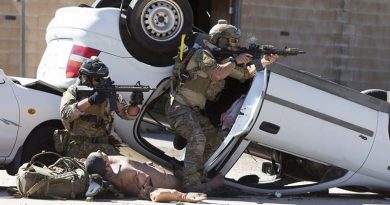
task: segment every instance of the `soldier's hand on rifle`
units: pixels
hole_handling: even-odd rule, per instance
[[[244,64],[244,65],[248,63],[248,61],[249,63],[252,57],[252,55],[248,53],[242,53],[235,58],[235,59],[238,65]]]
[[[276,61],[278,59],[279,55],[275,54],[271,54],[269,55],[264,55],[262,59],[261,60],[262,66],[265,68],[269,65]]]
[[[95,91],[89,98],[88,96],[88,101],[91,105],[98,104],[102,103],[107,97],[105,93],[103,92]]]
[[[248,73],[249,74],[245,75],[246,80],[247,79],[253,78],[256,74],[257,72],[256,67],[253,63],[252,65],[247,66]]]
[[[130,99],[130,105],[132,106],[136,106],[142,104],[144,99],[143,94],[143,92],[137,91],[136,91],[132,93]]]

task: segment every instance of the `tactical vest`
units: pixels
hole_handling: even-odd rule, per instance
[[[75,135],[83,136],[91,138],[103,137],[108,135],[110,131],[112,122],[113,120],[112,116],[107,109],[108,101],[107,100],[102,103],[93,105],[86,110],[83,115],[82,115],[72,123],[71,128],[71,133]]]
[[[191,59],[195,53],[197,49],[193,48],[187,53],[187,54],[185,58],[181,61],[177,58],[176,59],[175,65],[173,70],[173,74],[180,85],[178,85],[188,89],[189,89],[195,92],[203,94],[205,96],[207,96],[207,89],[208,89],[211,82],[211,80],[207,74],[203,75],[201,75],[202,69],[201,71],[198,65],[198,67],[194,67],[192,70],[188,70],[188,65]],[[197,62],[199,62],[203,60],[204,59],[193,59]],[[211,52],[208,51],[208,50],[204,50],[211,56],[212,56]]]
[[[175,63],[174,68],[172,71],[172,73],[175,79],[176,80],[181,83],[185,83],[187,81],[192,79],[189,72],[186,68],[189,61],[192,57],[196,50],[196,49],[193,48],[189,50],[191,51],[186,52],[185,55],[184,59],[180,60],[179,55],[179,53],[175,58]]]

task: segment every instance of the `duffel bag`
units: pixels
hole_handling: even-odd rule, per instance
[[[53,152],[43,152],[33,156],[30,162],[22,165],[19,169],[17,175],[17,187],[21,195],[25,197],[47,199],[47,198],[56,199],[74,199],[83,196],[88,188],[89,176],[82,163],[73,158],[65,157]],[[37,160],[38,157],[43,157],[50,154],[58,155],[59,159],[54,164],[47,166]]]

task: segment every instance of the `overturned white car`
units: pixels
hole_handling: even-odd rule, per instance
[[[387,192],[390,188],[390,157],[389,118],[390,108],[388,92],[377,90],[369,91],[364,94],[328,81],[312,74],[275,64],[269,70],[259,71],[252,82],[236,86],[226,86],[221,101],[217,103],[218,107],[229,107],[235,98],[245,93],[246,97],[235,122],[224,142],[205,164],[204,168],[211,176],[222,172],[226,177],[226,184],[254,193],[268,193],[295,194],[325,190],[332,187],[342,187],[357,191]],[[75,7],[59,9],[48,27],[46,37],[48,45],[38,70],[38,78],[65,88],[75,80],[81,62],[93,55],[97,55],[110,69],[110,76],[118,84],[134,84],[138,81],[157,89],[146,94],[140,117],[136,120],[131,122],[116,118],[114,122],[115,129],[130,146],[147,157],[171,169],[173,163],[181,164],[183,151],[173,151],[173,147],[164,148],[153,140],[154,136],[171,142],[175,135],[167,124],[163,110],[168,97],[172,67],[166,59],[177,46],[176,40],[182,32],[189,35],[186,24],[193,21],[181,7],[186,1],[170,0],[153,0],[151,1],[134,1],[126,9],[108,8],[81,8]],[[242,169],[239,175],[232,175],[231,170],[238,169],[248,163],[255,164],[257,169]],[[211,103],[208,112],[218,116],[221,112],[213,109]],[[143,35],[141,43],[131,34],[138,31],[137,36]],[[174,45],[166,51],[163,46],[169,43]],[[139,47],[146,44],[150,44],[149,48]],[[153,42],[157,43],[157,49],[153,49]],[[233,92],[229,89],[241,87]],[[158,32],[163,33],[169,37],[161,36]],[[228,101],[224,96],[234,99]],[[167,18],[158,18],[160,14]],[[235,92],[236,96],[228,95]],[[128,93],[122,93],[127,98]],[[147,56],[150,51],[149,61]]]

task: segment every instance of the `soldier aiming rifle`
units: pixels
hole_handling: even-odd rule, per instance
[[[276,48],[272,45],[258,45],[254,43],[250,43],[252,44],[249,44],[248,48],[244,47],[238,47],[234,50],[230,49],[226,49],[216,48],[211,50],[213,54],[217,60],[220,60],[228,58],[232,56],[234,57],[237,56],[242,53],[247,53],[251,55],[251,59],[253,59],[247,64],[251,64],[260,65],[256,62],[259,62],[262,57],[268,55],[272,55],[270,54],[281,56],[295,56],[300,54],[304,54],[307,52],[303,51],[302,51],[297,48],[291,48],[285,47],[284,49],[280,49]],[[261,66],[257,66],[258,69]]]
[[[151,86],[141,85],[139,80],[135,85],[115,85],[115,84],[114,80],[113,82],[110,77],[103,77],[105,78],[101,78],[99,83],[94,87],[84,86],[86,85],[80,85],[76,87],[76,98],[78,99],[82,99],[86,97],[90,96],[95,92],[100,92],[104,93],[107,97],[109,101],[110,109],[110,111],[115,111],[117,110],[116,99],[117,92],[148,92],[151,90],[155,90],[149,87]]]
[[[81,65],[79,72],[79,79],[75,84],[69,87],[62,97],[60,110],[62,121],[66,130],[57,130],[54,134],[54,140],[56,151],[70,157],[83,158],[87,157],[89,153],[100,150],[113,155],[119,154],[118,150],[110,143],[117,141],[122,142],[121,138],[116,136],[112,130],[113,116],[114,111],[120,118],[129,120],[134,119],[138,116],[140,109],[138,105],[142,104],[143,100],[143,93],[152,90],[147,86],[142,86],[138,83],[133,86],[116,86],[112,80],[108,77],[109,71],[105,64],[94,56]],[[133,91],[128,104],[117,91]]]

